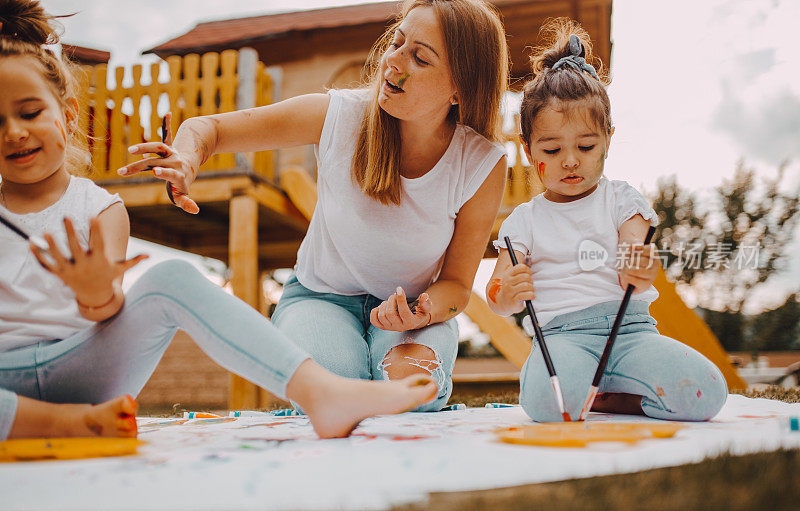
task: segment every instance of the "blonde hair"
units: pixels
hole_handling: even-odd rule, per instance
[[[566,18],[555,18],[547,21],[540,30],[544,43],[532,51],[531,62],[534,77],[524,84],[520,114],[522,138],[529,146],[535,119],[542,109],[556,102],[556,106],[569,115],[577,102],[586,107],[592,120],[604,134],[610,133],[612,126],[610,110],[610,102],[606,89],[608,78],[602,67],[600,59],[593,55],[591,41],[588,34],[578,23]],[[596,69],[597,78],[584,70],[568,66],[555,66],[561,59],[572,55],[570,48],[570,36],[576,36],[581,42],[584,61]]]
[[[369,61],[369,86],[372,92],[370,103],[362,121],[351,166],[352,177],[366,195],[386,205],[400,205],[401,199],[400,159],[401,140],[398,120],[381,109],[378,100],[378,92],[382,79],[380,72],[380,58],[387,50],[397,28],[412,9],[419,7],[432,7],[439,21],[447,48],[448,62],[459,100],[458,104],[451,107],[446,119],[468,126],[489,140],[499,141],[501,133],[500,103],[508,81],[508,52],[504,28],[494,7],[482,0],[410,0],[405,3],[400,16],[372,48]]]
[[[40,72],[43,79],[50,84],[54,97],[58,100],[62,110],[66,108],[67,100],[77,97],[78,82],[75,73],[80,72],[77,67],[66,59],[60,57],[43,45],[59,43],[58,25],[54,20],[58,17],[47,14],[37,1],[25,0],[4,0],[4,11],[0,19],[0,58],[13,57],[29,57]],[[69,170],[87,173],[89,166],[89,155],[86,149],[86,135],[76,128],[70,131],[66,152],[66,163]]]

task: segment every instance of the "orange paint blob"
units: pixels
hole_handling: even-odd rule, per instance
[[[487,293],[488,298],[493,302],[497,303],[497,296],[502,287],[501,280],[499,279],[492,279]]]
[[[55,125],[59,131],[61,133],[64,144],[66,145],[67,141],[66,133],[63,126],[62,125],[58,119],[57,118],[54,122]]]
[[[659,386],[658,388],[657,386],[656,392],[657,396],[662,397],[665,395],[664,389],[663,388]]]

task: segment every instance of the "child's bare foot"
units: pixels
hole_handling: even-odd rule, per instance
[[[138,405],[130,395],[124,395],[97,405],[79,404],[55,404],[19,397],[17,415],[8,438],[76,437],[92,437],[96,436],[113,437],[137,437],[137,427],[135,415]]]
[[[437,395],[437,384],[428,375],[413,375],[398,381],[374,381],[347,379],[332,374],[309,360],[302,364],[295,373],[287,388],[287,396],[297,403],[308,415],[314,429],[321,438],[334,438],[347,436],[363,419],[375,415],[403,413],[431,400]]]
[[[615,413],[631,415],[644,415],[641,405],[642,396],[638,395],[622,393],[599,393],[596,397],[591,410],[604,413]]]

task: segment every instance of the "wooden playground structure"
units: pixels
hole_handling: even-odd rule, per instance
[[[233,293],[262,312],[266,311],[261,284],[264,273],[274,269],[292,267],[316,203],[315,170],[281,160],[272,152],[216,155],[203,165],[190,193],[201,209],[199,215],[188,215],[172,205],[164,191],[163,182],[151,176],[120,178],[115,171],[135,159],[126,150],[132,144],[160,139],[161,116],[169,110],[173,113],[172,131],[186,118],[266,105],[283,98],[279,90],[286,90],[285,73],[265,65],[256,49],[244,48],[215,52],[166,55],[166,62],[151,64],[149,84],[142,81],[142,66],[134,66],[127,77],[123,68],[113,69],[114,85],[109,88],[107,64],[87,66],[81,94],[81,125],[91,136],[92,178],[111,192],[122,196],[131,218],[131,235],[151,242],[221,260],[229,266]],[[677,337],[710,357],[722,370],[731,388],[745,387],[707,326],[684,304],[662,274],[657,284],[661,297],[651,309],[663,333]],[[530,350],[531,340],[509,320],[494,315],[483,300],[474,293],[465,312],[491,337],[492,344],[509,360],[520,368]],[[523,158],[516,131],[505,134],[510,153],[508,179],[500,213],[494,225],[493,238],[509,211],[542,190]],[[228,405],[230,409],[255,409],[272,400],[267,392],[232,374]],[[517,7],[522,4],[566,4],[567,11],[584,6],[610,8],[610,2],[535,2],[499,2]],[[610,51],[610,31],[600,15],[601,54],[607,64]],[[487,257],[493,257],[495,251],[487,246]],[[315,83],[318,92],[325,83]]]

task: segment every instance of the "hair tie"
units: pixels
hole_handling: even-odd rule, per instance
[[[561,58],[550,68],[554,71],[566,65],[578,71],[585,71],[595,78],[599,80],[599,78],[594,67],[586,62],[584,57],[585,51],[579,37],[573,33],[569,40],[569,47],[570,55]]]

